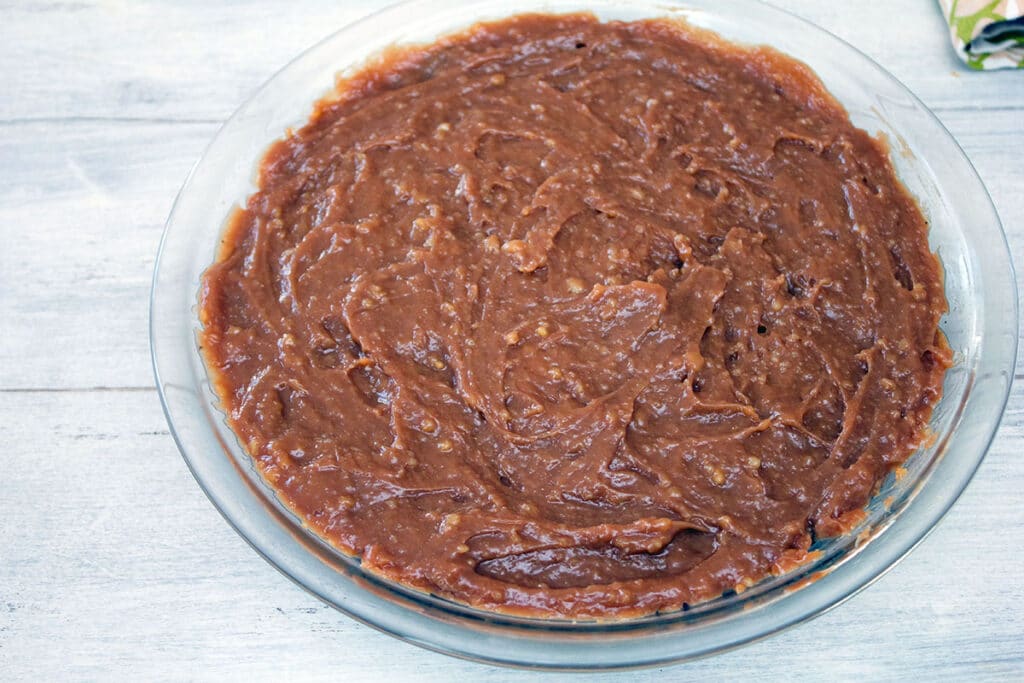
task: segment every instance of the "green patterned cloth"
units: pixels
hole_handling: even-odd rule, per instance
[[[948,22],[954,47],[968,67],[978,70],[1005,68],[1024,68],[1024,0],[939,0]]]

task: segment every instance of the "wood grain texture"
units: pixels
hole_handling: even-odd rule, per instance
[[[194,483],[169,436],[152,383],[146,326],[149,280],[162,225],[184,177],[224,118],[255,88],[301,49],[382,3],[311,0],[291,2],[0,2],[0,321],[0,442],[3,446],[0,514],[0,680],[76,679],[433,680],[521,680],[538,676],[452,660],[387,638],[319,604],[265,564],[222,520]],[[668,669],[599,678],[645,680],[907,679],[1007,679],[1024,677],[1024,587],[1019,580],[1024,544],[1024,382],[1017,381],[1000,433],[978,475],[949,516],[918,550],[869,590],[816,621],[736,652]],[[822,3],[817,0],[781,0],[775,3],[822,25],[878,60],[932,107],[968,153],[991,192],[1018,261],[1024,256],[1024,73],[973,74],[960,67],[947,42],[936,4],[927,0]]]

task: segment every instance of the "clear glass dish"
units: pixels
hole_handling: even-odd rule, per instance
[[[172,434],[197,481],[230,524],[269,562],[302,587],[348,615],[399,638],[444,653],[492,663],[536,668],[605,669],[662,664],[702,656],[748,643],[825,612],[875,580],[924,538],[960,495],[983,458],[1001,418],[1011,383],[1017,344],[1017,300],[1009,251],[990,197],[967,158],[938,120],[903,86],[863,54],[816,26],[755,0],[614,1],[526,0],[415,0],[383,10],[337,32],[283,68],[231,117],[214,139],[182,188],[169,218],[155,268],[151,307],[151,343],[156,380]],[[349,71],[391,44],[423,43],[476,22],[528,11],[566,12],[590,10],[604,20],[675,16],[740,43],[767,44],[807,63],[846,107],[856,125],[889,138],[898,174],[920,203],[931,224],[930,240],[944,267],[950,310],[941,325],[956,355],[930,426],[936,438],[907,461],[905,477],[889,477],[870,505],[864,523],[845,536],[818,541],[818,560],[737,594],[720,597],[686,611],[609,623],[542,620],[498,615],[409,590],[362,571],[358,560],[339,553],[310,532],[275,498],[224,421],[198,351],[196,305],[200,274],[213,260],[220,230],[231,209],[251,193],[255,167],[270,142],[308,118],[314,102],[331,89],[336,73]]]

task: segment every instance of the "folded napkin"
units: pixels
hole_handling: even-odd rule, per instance
[[[969,68],[980,70],[1003,68],[1024,68],[1024,0],[939,0],[946,17],[955,49]]]

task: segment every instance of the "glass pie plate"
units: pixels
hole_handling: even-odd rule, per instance
[[[229,523],[269,562],[309,592],[348,615],[406,641],[444,653],[497,664],[554,669],[606,669],[662,664],[696,657],[746,644],[825,612],[874,581],[924,538],[960,495],[983,458],[1002,416],[1013,372],[1017,339],[1016,289],[1008,247],[991,200],[967,158],[938,120],[900,83],[856,49],[803,20],[754,0],[613,1],[525,0],[416,0],[385,9],[338,31],[285,66],[225,123],[185,182],[167,222],[155,268],[151,306],[151,342],[156,381],[171,431],[196,480]],[[740,594],[728,594],[680,612],[609,622],[536,619],[498,615],[408,589],[363,571],[358,560],[339,552],[312,533],[276,498],[226,424],[197,348],[197,296],[201,272],[213,261],[220,231],[231,209],[251,194],[256,166],[269,143],[308,118],[314,102],[331,90],[337,73],[349,71],[392,44],[423,43],[476,22],[529,11],[561,13],[588,10],[602,19],[677,17],[739,43],[767,44],[808,64],[845,107],[856,125],[888,137],[897,171],[930,220],[930,242],[942,263],[950,310],[940,324],[956,354],[930,425],[934,438],[908,460],[904,477],[888,476],[860,525],[844,536],[817,541],[818,559],[781,576],[770,577]]]

